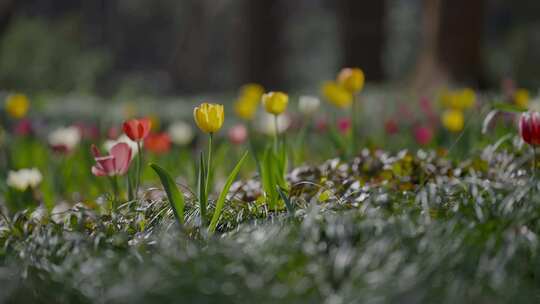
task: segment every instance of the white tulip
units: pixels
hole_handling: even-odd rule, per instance
[[[265,112],[261,113],[261,117],[258,121],[257,128],[261,133],[268,135],[274,135],[276,130],[275,123],[275,116],[271,114]],[[278,115],[278,133],[282,133],[288,129],[291,123],[291,119],[286,114]]]
[[[299,102],[298,107],[300,112],[305,115],[311,115],[315,113],[318,109],[320,105],[320,99],[314,96],[302,96],[299,98]]]
[[[176,121],[170,125],[168,129],[168,133],[170,137],[172,142],[178,145],[185,145],[189,144],[193,140],[194,134],[193,129],[191,125],[183,121]]]
[[[55,130],[49,134],[48,139],[49,144],[53,147],[62,147],[69,151],[73,150],[79,143],[81,139],[81,134],[79,129],[74,126],[62,128]]]
[[[42,179],[42,175],[38,169],[33,168],[31,169],[23,169],[16,171],[9,171],[7,179],[7,185],[18,190],[25,191],[28,187],[33,188],[37,187],[41,183]]]

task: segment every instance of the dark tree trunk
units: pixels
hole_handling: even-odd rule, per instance
[[[5,1],[0,1],[0,35],[4,33],[8,26],[15,12],[17,1],[18,0],[3,0]]]
[[[485,1],[483,0],[442,0],[441,5],[439,32],[437,43],[437,48],[438,58],[444,70],[448,73],[451,80],[462,83],[473,85],[482,85],[482,71],[481,48]]]
[[[261,84],[269,90],[284,90],[287,88],[286,77],[286,71],[284,68],[284,41],[283,28],[285,23],[284,18],[283,2],[280,0],[244,0],[244,23],[245,25],[243,41],[245,47],[242,82],[256,82]]]
[[[384,79],[382,60],[384,40],[385,35],[384,28],[385,1],[336,0],[338,19],[338,23],[343,49],[343,55],[342,66],[359,67],[363,69],[368,80],[373,81],[380,81]]]

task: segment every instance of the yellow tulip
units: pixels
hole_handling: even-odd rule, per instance
[[[528,90],[524,89],[518,89],[514,94],[514,102],[519,108],[523,109],[527,109],[529,105],[530,95]]]
[[[445,128],[452,132],[458,132],[462,130],[464,126],[464,116],[462,111],[454,109],[450,109],[445,111],[442,115],[442,123]]]
[[[282,113],[286,110],[288,102],[288,94],[281,92],[270,92],[262,95],[262,102],[264,107],[267,112],[276,115],[278,115]]]
[[[465,88],[457,93],[458,94],[459,104],[460,105],[462,109],[467,109],[471,108],[475,105],[476,101],[476,96],[475,91],[469,88]]]
[[[245,85],[241,87],[240,94],[240,98],[242,99],[251,101],[255,103],[258,103],[264,93],[264,88],[260,85],[255,83],[251,83]]]
[[[234,104],[234,110],[237,116],[245,120],[252,120],[256,114],[258,102],[255,102],[255,103],[248,99],[240,98]]]
[[[322,93],[325,98],[331,103],[336,106],[344,109],[349,107],[352,103],[353,97],[352,99],[352,94],[348,91],[342,86],[335,82],[330,81],[323,84],[322,89]]]
[[[342,86],[348,91],[353,94],[359,91],[361,91],[364,85],[365,78],[364,74],[362,70],[358,68],[343,68],[338,75],[337,82]]]
[[[461,90],[447,91],[446,90],[441,93],[440,99],[443,106],[447,108],[458,110],[463,110],[471,108],[475,105],[476,101],[476,96],[475,91],[469,88],[466,88]]]
[[[149,118],[151,122],[150,127],[151,125],[151,130],[156,132],[159,131],[161,124],[159,116],[154,114],[155,115],[151,115],[147,118]]]
[[[207,103],[202,103],[201,105],[195,108],[193,113],[195,122],[200,129],[204,132],[209,133],[213,133],[217,131],[222,127],[224,120],[224,109],[223,105],[219,104]]]
[[[29,109],[30,104],[28,99],[26,95],[22,94],[12,94],[7,97],[5,107],[6,111],[11,117],[16,118],[20,118],[24,117],[27,113]]]

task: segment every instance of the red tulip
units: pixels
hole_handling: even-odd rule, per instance
[[[531,145],[540,145],[540,113],[536,112],[528,112],[522,114],[519,120],[519,131],[520,135],[525,142]]]
[[[158,154],[162,154],[168,152],[171,148],[171,141],[170,136],[166,133],[157,133],[155,134],[151,134],[145,139],[144,144],[144,148],[153,153]]]
[[[131,161],[131,157],[132,151],[128,144],[124,143],[118,143],[111,148],[109,155],[105,156],[101,156],[98,148],[93,144],[91,148],[96,164],[92,168],[92,173],[96,176],[112,176],[123,175],[127,173]]]
[[[414,137],[417,143],[421,145],[425,145],[430,143],[433,137],[433,133],[431,129],[429,127],[423,126],[417,126],[414,130]]]
[[[238,145],[243,144],[246,140],[248,136],[248,133],[246,127],[242,124],[238,124],[229,129],[228,134],[229,140],[234,144]]]
[[[145,139],[148,135],[150,131],[151,127],[151,120],[148,118],[142,118],[140,119],[132,119],[128,120],[123,123],[123,128],[124,132],[131,140],[136,141],[141,141]]]

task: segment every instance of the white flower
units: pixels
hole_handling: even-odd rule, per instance
[[[117,144],[118,143],[124,143],[128,144],[131,149],[132,153],[132,160],[138,152],[137,142],[134,141],[130,139],[127,135],[123,134],[115,140],[107,140],[103,143],[103,147],[104,147],[106,151],[110,152],[111,148]]]
[[[317,111],[320,105],[320,99],[314,96],[300,96],[299,101],[298,107],[300,112],[305,115],[311,115]]]
[[[62,128],[55,130],[48,135],[48,141],[51,146],[55,148],[62,148],[68,151],[72,151],[79,143],[81,139],[81,134],[79,128],[73,126],[69,126],[71,127]]]
[[[265,112],[261,113],[261,117],[258,121],[257,128],[261,133],[268,135],[274,135],[276,130],[275,123],[275,116],[271,114]],[[291,123],[291,119],[286,114],[278,115],[278,129],[279,127],[278,133],[282,133],[288,129]]]
[[[30,169],[23,169],[16,171],[9,171],[7,179],[7,185],[13,188],[23,191],[29,187],[34,188],[40,184],[42,180],[42,175],[38,169],[34,168]]]
[[[190,143],[193,139],[194,135],[193,129],[191,125],[183,121],[176,121],[170,125],[168,129],[168,133],[171,138],[172,142],[179,145],[186,145]]]

